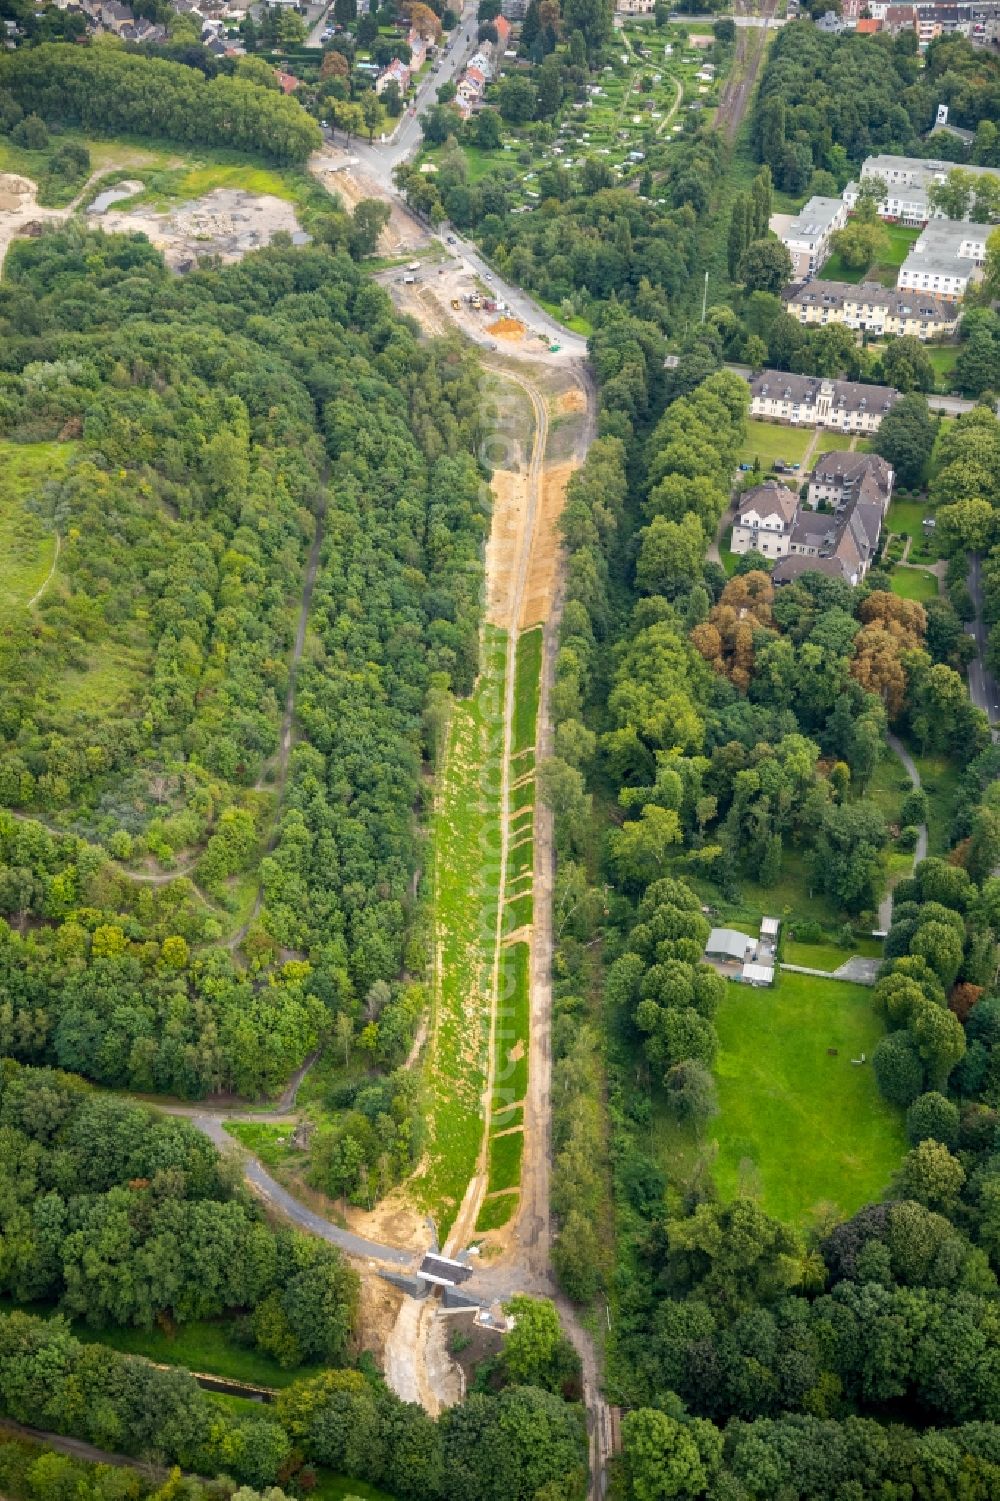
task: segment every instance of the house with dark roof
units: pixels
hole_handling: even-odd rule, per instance
[[[890,502],[894,480],[894,471],[885,459],[875,454],[839,451],[822,454],[809,477],[807,498],[809,506],[816,507],[825,502],[841,509],[856,498],[880,504],[884,516]]]
[[[836,323],[876,337],[911,335],[922,340],[953,333],[960,317],[957,305],[930,292],[903,291],[884,287],[879,283],[863,282],[859,285],[823,279],[811,279],[799,284],[790,284],[781,294],[789,314],[806,326],[820,326]]]
[[[877,431],[885,414],[899,398],[900,393],[894,388],[847,381],[824,379],[772,370],[765,370],[750,379],[751,416],[796,425],[804,425],[848,432],[869,433]]]
[[[731,552],[742,555],[754,550],[765,557],[775,559],[783,557],[788,553],[794,523],[799,504],[797,496],[778,482],[771,480],[752,488],[742,496],[736,512],[731,543]]]

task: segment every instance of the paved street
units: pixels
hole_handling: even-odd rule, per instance
[[[444,37],[447,46],[438,66],[428,74],[391,139],[371,144],[361,140],[352,141],[347,149],[360,168],[380,186],[387,197],[403,202],[392,179],[395,169],[418,150],[422,139],[420,117],[436,103],[438,87],[458,77],[475,48],[478,28],[476,2],[465,7],[460,25]],[[546,334],[551,342],[557,342],[567,358],[585,359],[587,355],[586,339],[571,332],[550,316],[522,289],[499,278],[471,243],[445,225],[436,231],[424,226],[454,261],[489,285],[496,296],[506,302],[513,315],[521,319],[531,330]],[[326,131],[327,138],[335,144],[334,132]],[[477,342],[490,342],[483,336]]]
[[[983,617],[984,601],[980,558],[974,555],[971,560],[968,583],[976,611],[975,619],[964,627],[976,643],[977,655],[969,664],[968,673],[970,695],[974,703],[985,711],[992,726],[1000,722],[1000,686],[986,665],[985,658],[988,636]]]

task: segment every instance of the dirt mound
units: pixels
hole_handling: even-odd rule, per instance
[[[525,326],[520,320],[508,317],[501,317],[489,326],[488,331],[495,336],[512,339],[522,339],[525,332]]]

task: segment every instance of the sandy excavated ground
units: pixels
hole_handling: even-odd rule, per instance
[[[346,209],[353,210],[360,201],[373,198],[385,200],[385,191],[362,171],[356,159],[347,152],[328,145],[324,152],[313,157],[310,162],[310,170],[328,191],[340,197]],[[401,205],[393,201],[388,222],[379,239],[378,248],[380,254],[390,256],[405,251],[426,248],[431,242],[431,237]]]
[[[30,224],[48,220],[59,220],[65,217],[67,211],[40,208],[37,204],[37,185],[30,179],[14,174],[0,173],[0,267],[3,262],[8,246],[12,240],[24,234]]]
[[[162,252],[168,266],[177,271],[187,271],[203,257],[217,257],[226,263],[238,261],[245,255],[270,243],[276,234],[283,231],[290,234],[294,243],[304,243],[306,238],[299,225],[293,205],[275,196],[253,194],[240,189],[217,189],[198,199],[159,213],[142,208],[131,211],[114,209],[96,217],[96,222],[108,232],[141,232]]]

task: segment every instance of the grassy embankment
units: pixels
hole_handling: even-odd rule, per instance
[[[446,1235],[476,1168],[482,1137],[482,1099],[486,1081],[492,978],[500,887],[501,768],[503,752],[503,706],[507,651],[505,635],[495,627],[486,626],[482,670],[472,697],[454,704],[431,830],[436,955],[433,992],[432,1037],[427,1069],[429,1104],[427,1162],[414,1186],[424,1207],[434,1215],[442,1238]]]
[[[533,920],[533,903],[535,761],[542,653],[542,630],[537,628],[521,634],[517,640],[514,668],[514,709],[511,735],[510,792],[510,836],[504,904],[504,934],[509,938],[518,933],[516,941],[506,941],[501,949],[495,1040],[494,1084],[491,1108],[488,1185],[485,1199],[476,1227],[482,1231],[506,1224],[516,1210],[523,1149],[523,1102],[527,1093],[530,1010],[531,947],[522,932]]]

